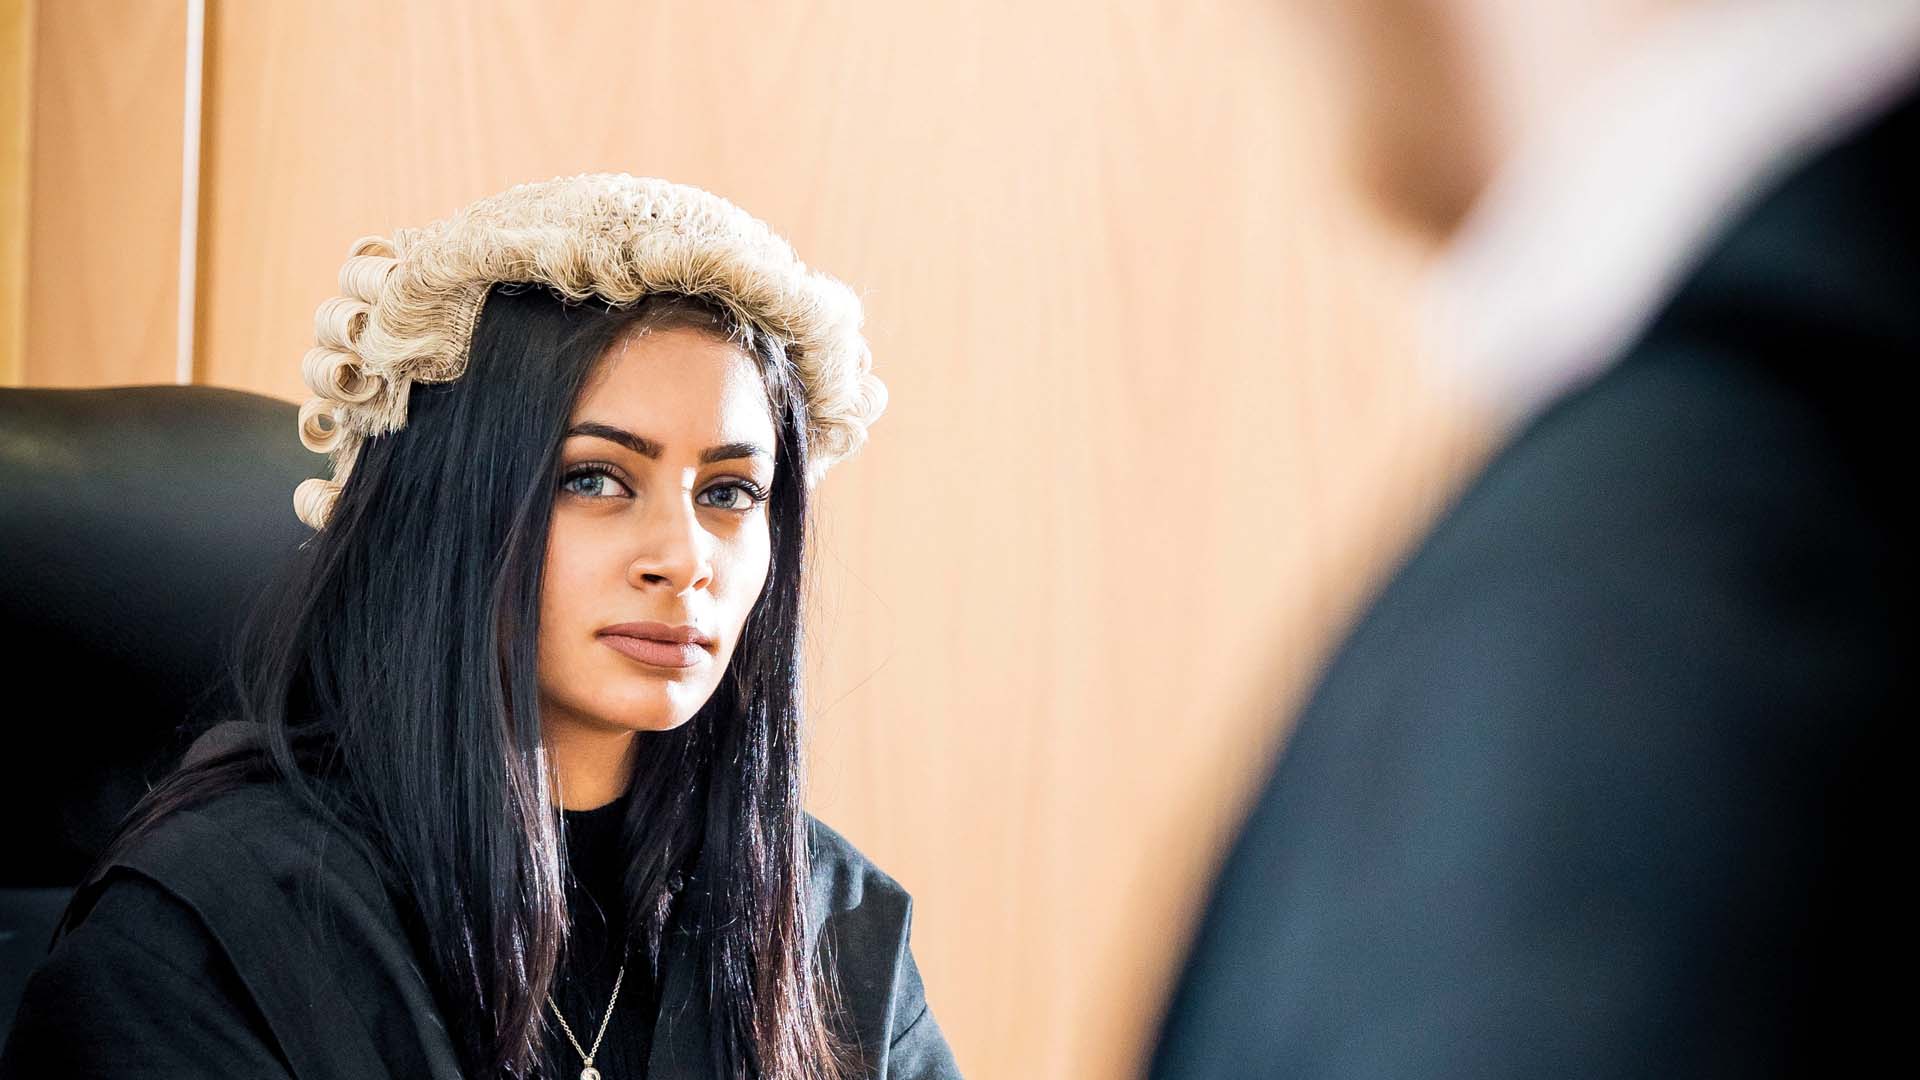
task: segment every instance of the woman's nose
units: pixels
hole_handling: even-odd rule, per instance
[[[713,575],[711,537],[701,526],[689,494],[679,498],[660,500],[648,516],[638,553],[627,568],[627,581],[636,588],[649,589],[665,588],[673,595],[696,591],[709,585]]]

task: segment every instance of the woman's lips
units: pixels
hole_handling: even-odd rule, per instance
[[[600,639],[614,649],[639,662],[658,667],[676,669],[693,667],[707,658],[711,639],[690,625],[670,626],[658,623],[645,622],[621,624],[604,628],[600,633]]]
[[[707,652],[703,647],[690,643],[677,643],[613,634],[601,635],[601,640],[613,649],[633,659],[649,665],[666,668],[691,668],[706,658]]]

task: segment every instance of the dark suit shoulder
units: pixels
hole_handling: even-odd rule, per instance
[[[842,1016],[849,1022],[870,1076],[951,1080],[961,1075],[930,1007],[910,944],[913,900],[906,890],[841,834],[810,815],[807,819],[810,862],[809,919],[818,939],[816,953],[838,991]]]
[[[0,1077],[141,1075],[151,1077],[266,1077],[291,1075],[291,1068],[271,1030],[222,946],[191,907],[153,880],[121,870],[104,882],[86,919],[59,940],[28,982],[0,1064]]]
[[[306,924],[348,909],[364,922],[372,914],[385,926],[394,906],[372,853],[365,843],[302,798],[287,782],[275,779],[245,783],[162,819],[120,853],[118,861],[178,890],[191,890],[212,917],[226,903],[245,905],[233,915],[256,921],[283,913]],[[288,901],[286,908],[259,911],[252,891],[265,887]]]
[[[1858,843],[1886,815],[1867,811],[1862,793],[1883,789],[1863,748],[1886,745],[1898,672],[1888,489],[1873,483],[1830,405],[1781,375],[1791,350],[1673,332],[1656,335],[1591,385],[1551,407],[1488,467],[1381,595],[1325,672],[1223,869],[1161,1044],[1155,1077],[1234,1076],[1227,1065],[1286,1058],[1301,1076],[1391,1075],[1416,1062],[1436,1075],[1700,1075],[1707,1060],[1751,1073],[1817,1028],[1826,958],[1859,953],[1835,897],[1860,905]]]
[[[241,785],[161,820],[116,857],[98,888],[113,888],[112,875],[129,872],[153,882],[194,913],[231,962],[290,1059],[322,1074],[369,1075],[368,1070],[439,1076],[455,1075],[455,1058],[399,902],[386,885],[367,848],[306,803],[285,782],[268,780]]]
[[[336,831],[317,810],[303,801],[287,782],[275,779],[244,783],[162,819],[140,843],[152,845],[177,832],[192,830],[197,822],[213,826],[246,845],[270,865],[279,866],[298,859],[320,833]]]
[[[812,902],[821,918],[858,910],[899,920],[903,927],[909,916],[912,900],[906,889],[859,850],[841,833],[809,814],[807,820]]]

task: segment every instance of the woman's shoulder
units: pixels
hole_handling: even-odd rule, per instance
[[[127,872],[113,872],[97,890],[86,916],[62,934],[27,982],[0,1065],[0,1077],[137,1075],[157,1077],[286,1075],[288,1069],[274,1037],[233,963],[192,907],[155,882]]]
[[[378,877],[364,847],[297,792],[289,781],[277,777],[247,781],[166,813],[120,849],[112,862],[166,882],[256,877],[288,888],[319,875],[329,879]]]
[[[159,817],[120,845],[73,898],[52,950],[34,976],[23,1009],[36,1018],[31,1048],[9,1052],[8,1067],[22,1061],[76,1062],[76,1074],[196,1075],[192,1062],[239,1061],[219,1075],[377,1075],[381,1059],[371,1042],[354,1034],[366,1030],[362,1009],[425,999],[424,988],[416,989],[402,924],[365,860],[347,845],[330,842],[327,825],[285,783],[262,780],[226,789]],[[58,1019],[84,999],[110,1003],[111,1024],[94,1017],[78,1040]]]
[[[67,917],[70,925],[89,917],[100,897],[138,881],[147,892],[155,888],[186,909],[243,965],[248,956],[273,964],[283,958],[288,942],[328,936],[335,946],[356,941],[365,949],[403,942],[404,924],[368,851],[312,807],[284,780],[260,779],[222,790],[190,805],[166,813],[123,844],[105,860],[92,881],[78,892]]]
[[[876,1075],[957,1078],[961,1075],[938,1023],[934,1020],[911,946],[912,899],[908,892],[840,833],[809,815],[808,822],[811,880],[810,906],[821,938],[820,953],[831,966],[842,995],[841,1004]]]
[[[266,766],[257,724],[230,722],[214,725],[189,747],[180,766],[184,775],[224,763],[218,759],[259,750],[259,768],[242,779],[208,782],[192,795],[185,795],[118,850],[121,865],[141,864],[146,870],[192,871],[214,863],[222,873],[265,873],[275,879],[311,875],[323,866],[331,873],[360,877],[373,872],[372,854],[362,839],[325,807],[339,804],[339,792],[327,776],[303,774],[297,781]]]
[[[906,889],[859,850],[842,834],[809,815],[807,820],[810,869],[808,900],[809,922],[843,976],[863,985],[890,985],[900,974],[903,959],[909,955],[914,901]]]
[[[95,940],[126,929],[117,922],[157,907],[170,910],[180,932],[164,938],[162,962],[177,963],[176,955],[212,950],[239,975],[251,1008],[257,1009],[283,1052],[292,1062],[347,1067],[344,1075],[371,1075],[383,1055],[419,1065],[418,1075],[447,1075],[423,1063],[454,1059],[436,1018],[404,913],[366,849],[282,779],[264,779],[235,786],[161,818],[111,858],[69,911],[69,932],[89,932]],[[337,1032],[379,1032],[379,1047],[366,1039]]]
[[[841,833],[809,814],[807,818],[811,897],[817,915],[823,918],[855,911],[891,915],[904,926],[910,916],[912,898],[904,887],[863,853]]]

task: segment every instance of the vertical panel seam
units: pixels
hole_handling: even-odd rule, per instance
[[[194,382],[195,372],[197,289],[198,280],[199,182],[200,178],[206,0],[188,0],[186,7],[186,46],[182,125],[182,155],[175,383],[186,385]]]

